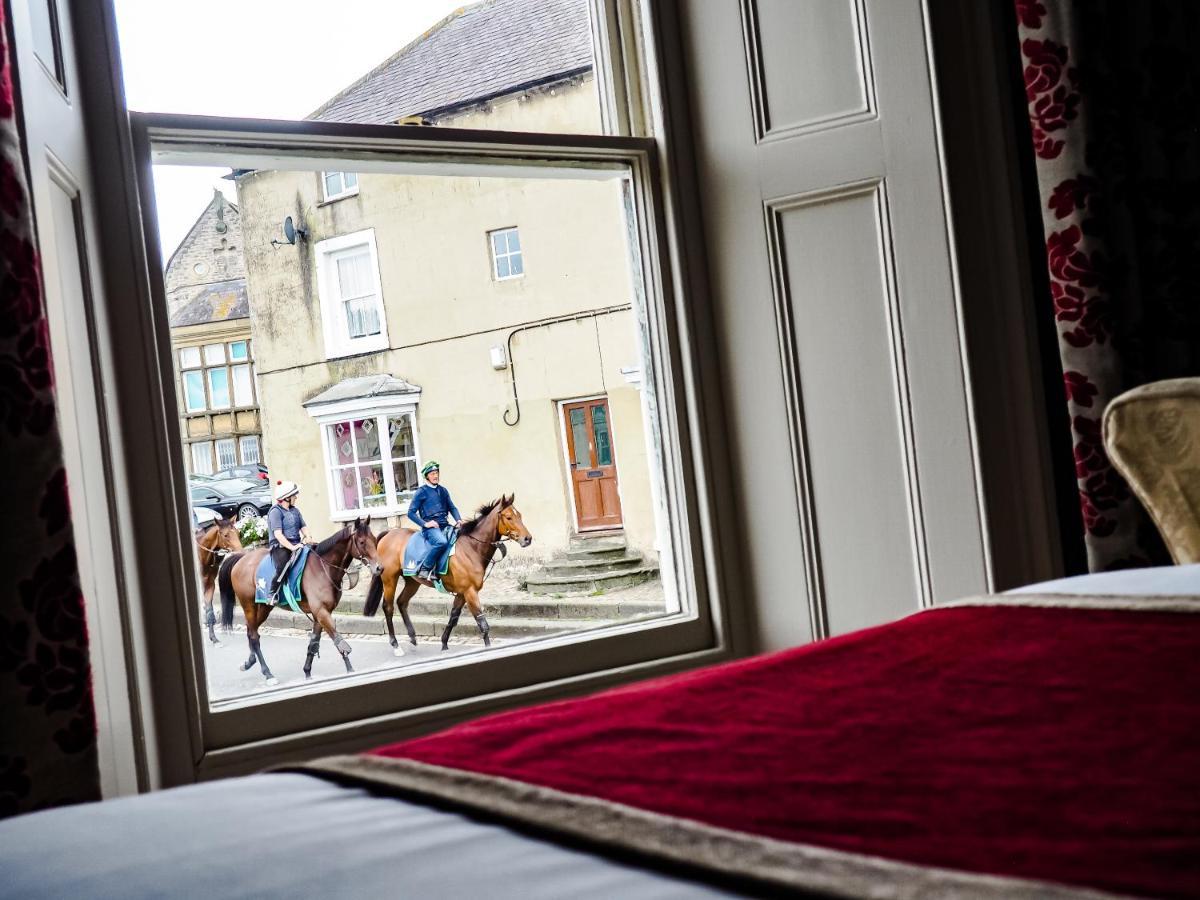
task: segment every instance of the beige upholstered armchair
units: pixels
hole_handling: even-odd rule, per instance
[[[1177,564],[1200,562],[1200,377],[1158,382],[1133,389],[1115,398],[1105,411],[1103,422],[1104,441],[1109,458],[1126,479],[1151,516]]]

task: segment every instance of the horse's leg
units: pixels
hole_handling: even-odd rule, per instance
[[[328,633],[336,648],[341,655],[347,672],[353,672],[349,657],[351,648],[347,641],[336,631],[330,610],[322,603],[315,603],[310,602],[310,608],[314,618],[321,627]]]
[[[455,626],[457,625],[465,600],[464,594],[458,593],[455,598],[449,618],[448,622],[442,634],[442,647],[443,651],[448,650],[448,641]]]
[[[383,606],[390,645],[395,656],[403,656],[403,651],[399,649],[397,639],[394,632],[393,615],[395,604],[394,596],[396,585],[395,577],[385,573],[382,578],[383,590]]]
[[[216,618],[213,607],[213,598],[216,578],[214,573],[206,573],[202,579],[203,598],[205,613],[205,623],[207,627],[209,639],[216,646],[222,646],[215,633]]]
[[[405,579],[404,586],[398,599],[400,613],[408,635],[410,642],[414,647],[417,643],[416,632],[408,611],[410,601],[420,587],[420,583],[413,579]]]
[[[256,659],[268,686],[278,685],[278,680],[269,669],[262,652],[260,642],[259,627],[270,613],[271,609],[270,605],[258,605],[263,611],[260,620],[257,609],[251,611],[251,614],[247,616],[247,629],[248,637],[253,654],[245,669],[251,667]]]
[[[312,632],[308,647],[307,657],[303,669],[306,681],[311,678],[311,671],[314,657],[319,655],[319,646],[322,629],[321,622],[314,620]]]
[[[477,588],[469,587],[464,592],[466,602],[478,626],[485,647],[490,647],[490,627],[482,610],[481,603]]]
[[[250,651],[247,661],[240,667],[242,671],[248,671],[257,663],[257,655],[255,651],[255,637],[257,633],[254,623],[256,615],[253,599],[248,603],[239,596],[239,603],[242,609],[247,629],[247,638]]]

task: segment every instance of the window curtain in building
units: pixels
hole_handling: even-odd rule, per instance
[[[1106,457],[1101,438],[1101,418],[1107,402],[1129,388],[1159,379],[1200,375],[1200,98],[1197,48],[1200,44],[1200,4],[1150,0],[1139,5],[1117,0],[1015,0],[1019,45],[1044,226],[1046,257],[1074,449],[1074,460],[1090,570],[1097,571],[1170,561],[1147,516]]]
[[[66,803],[100,799],[96,738],[83,603],[72,534],[62,448],[56,412],[46,316],[12,80],[8,7],[0,4],[0,180],[0,471],[4,472],[0,520],[0,725],[0,817]]]

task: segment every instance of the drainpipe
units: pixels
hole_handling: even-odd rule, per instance
[[[525,331],[557,324],[596,318],[632,309],[632,305],[628,303],[540,320],[515,328],[508,333],[506,341],[506,349],[512,396],[512,410],[504,409],[503,420],[506,425],[513,427],[519,423],[521,416],[515,371],[515,363],[512,351],[512,341],[515,335]],[[510,411],[514,416],[510,422]]]

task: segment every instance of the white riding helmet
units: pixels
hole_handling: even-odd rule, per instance
[[[277,482],[274,494],[274,498],[276,503],[294,496],[299,493],[299,487],[295,482],[281,480]]]

